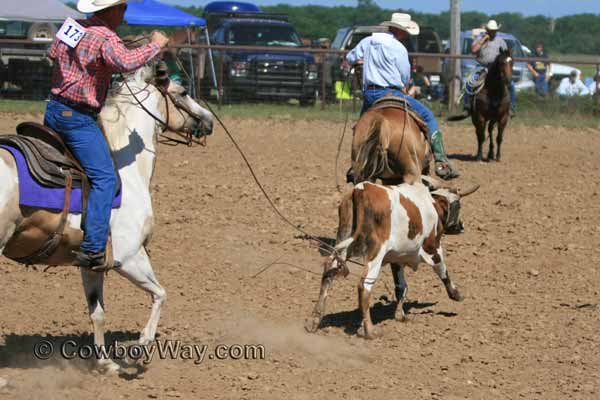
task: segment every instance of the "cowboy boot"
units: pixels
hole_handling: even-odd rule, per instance
[[[111,269],[116,269],[121,267],[123,265],[118,261],[113,259],[111,252],[100,252],[94,253],[81,250],[77,251],[72,251],[75,259],[73,264],[82,268],[86,268],[96,272],[105,272]]]
[[[442,135],[440,131],[435,131],[432,135],[430,140],[435,162],[435,171],[437,175],[441,178],[445,180],[449,180],[460,176],[458,171],[448,159],[445,152]]]

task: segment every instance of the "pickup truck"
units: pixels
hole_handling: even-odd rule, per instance
[[[263,46],[272,47],[274,51],[240,50],[213,50],[216,81],[220,83],[218,88],[224,102],[242,99],[275,99],[280,100],[297,99],[302,106],[314,104],[319,86],[319,73],[313,55],[308,52],[288,52],[283,47],[302,47],[299,34],[287,20],[287,16],[283,14],[262,13],[258,7],[250,3],[231,1],[217,1],[205,5],[204,14],[213,45],[250,46]],[[204,68],[207,73],[202,84],[205,96],[212,85],[211,68]]]
[[[0,39],[13,40],[31,40],[32,44],[10,43],[3,43],[0,49],[0,96],[12,98],[40,100],[45,98],[50,90],[52,63],[46,56],[47,51],[57,30],[57,24],[49,22],[45,23],[34,23],[23,21],[0,21]]]

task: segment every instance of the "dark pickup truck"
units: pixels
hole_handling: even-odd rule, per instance
[[[213,50],[216,82],[221,82],[218,86],[224,102],[242,99],[276,99],[280,100],[297,99],[302,106],[314,104],[319,86],[319,75],[313,54],[306,52],[285,51],[284,47],[302,47],[300,37],[296,30],[287,20],[287,15],[263,13],[254,4],[238,2],[223,2],[219,1],[207,4],[204,10],[204,15],[214,45],[248,46],[263,46],[272,47],[274,51],[244,50]],[[202,86],[209,89],[213,80],[209,68],[205,68],[207,75]]]

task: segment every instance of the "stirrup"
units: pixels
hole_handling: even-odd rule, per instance
[[[436,175],[442,179],[447,180],[453,179],[459,177],[460,174],[449,161],[435,161],[435,169]]]
[[[75,265],[81,268],[85,268],[95,272],[107,272],[112,269],[119,268],[123,265],[118,260],[107,259],[105,252],[95,253],[90,253],[82,251],[75,251],[75,249],[72,253],[75,258]]]

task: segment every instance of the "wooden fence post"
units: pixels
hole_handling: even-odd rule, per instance
[[[459,109],[458,99],[460,95],[461,71],[461,61],[459,58],[449,59],[450,68],[449,85],[449,112],[452,114],[457,113]],[[450,0],[451,11],[450,48],[450,55],[457,56],[461,54],[460,38],[461,29],[460,12],[460,0]]]

